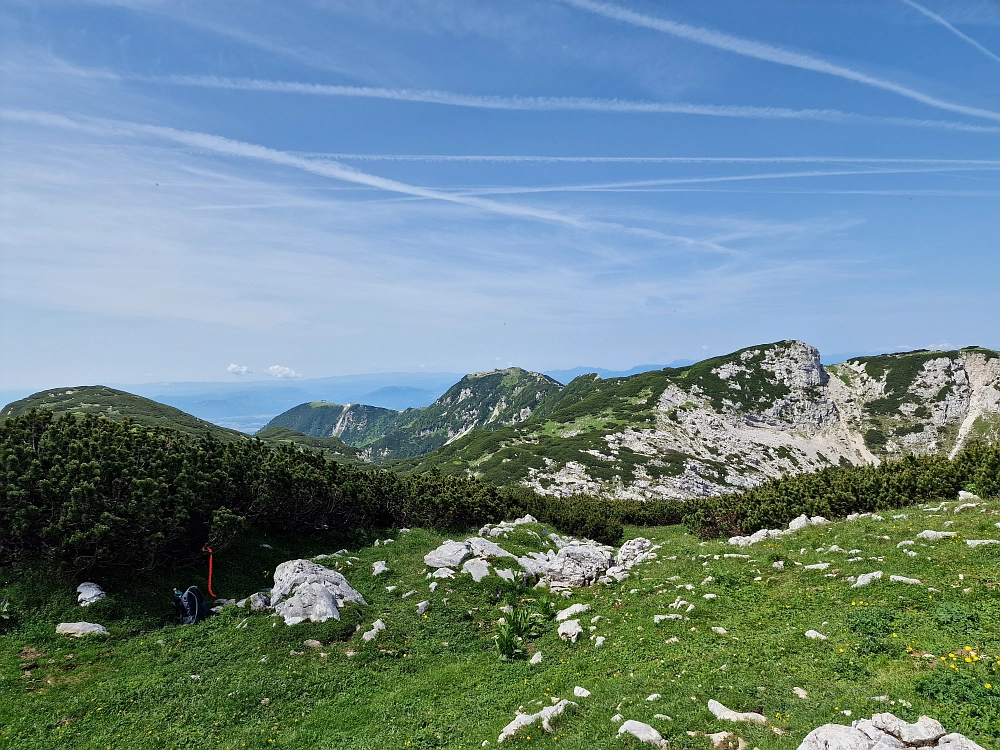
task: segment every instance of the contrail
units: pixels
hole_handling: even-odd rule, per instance
[[[132,81],[230,90],[253,91],[307,95],[382,99],[482,109],[525,111],[585,111],[615,113],[677,114],[733,118],[809,120],[855,124],[872,124],[992,133],[1000,132],[1000,128],[979,126],[960,122],[911,118],[871,116],[830,109],[799,109],[734,105],[710,105],[679,102],[659,102],[581,97],[516,96],[510,97],[471,95],[435,90],[379,88],[197,75],[157,76],[120,76],[114,73],[100,72],[101,77]]]
[[[817,178],[839,176],[906,174],[922,174],[961,171],[994,171],[1000,168],[1000,163],[992,166],[945,166],[934,168],[896,168],[861,170],[822,170],[791,172],[771,172],[743,175],[731,175],[707,177],[676,178],[569,185],[482,188],[457,191],[462,195],[528,194],[533,193],[564,192],[593,192],[626,190],[661,186],[778,179]]]
[[[876,157],[804,156],[774,157],[720,157],[566,156],[526,155],[473,155],[320,153],[308,152],[292,152],[302,156],[352,161],[448,162],[543,163],[646,163],[656,164],[665,163],[717,163],[721,164],[738,163],[760,164],[775,163],[887,164],[971,165],[1000,166],[1000,160]]]
[[[912,0],[901,0],[901,1],[944,27],[963,40],[977,49],[985,55],[997,62],[1000,62],[1000,57],[982,45],[982,44],[968,36],[955,27],[945,19],[939,15],[920,5]]]
[[[0,109],[0,119],[78,130],[83,132],[124,135],[145,134],[218,154],[252,159],[295,169],[320,176],[409,196],[458,204],[501,215],[530,219],[586,230],[611,230],[734,256],[741,253],[711,241],[664,233],[654,230],[573,216],[542,208],[507,203],[417,186],[363,172],[334,161],[319,161],[260,145],[200,132],[181,130],[169,127],[94,118],[76,119],[44,112]]]
[[[914,89],[809,55],[752,40],[734,36],[706,28],[693,26],[642,14],[611,4],[589,0],[563,0],[568,4],[579,9],[589,11],[618,21],[655,30],[715,48],[757,59],[806,70],[827,74],[890,92],[939,109],[1000,122],[1000,112],[958,104],[929,95]]]

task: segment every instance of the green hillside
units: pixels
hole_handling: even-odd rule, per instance
[[[430,406],[400,412],[364,405],[342,405],[317,402],[300,405],[277,416],[264,428],[283,427],[316,437],[337,436],[347,444],[364,450],[366,456],[376,462],[424,455],[473,430],[493,430],[528,419],[532,414],[549,407],[564,389],[560,384],[544,375],[515,368],[467,375]]]
[[[200,419],[173,407],[126,392],[99,385],[52,389],[39,392],[21,400],[10,403],[0,410],[0,422],[8,418],[22,415],[33,409],[49,410],[57,414],[67,413],[96,415],[119,421],[127,417],[137,424],[173,429],[191,438],[200,438],[210,435],[225,442],[247,438],[243,433],[218,426]]]
[[[361,462],[358,449],[344,443],[341,439],[334,437],[318,438],[307,435],[282,427],[271,427],[257,433],[255,437],[270,445],[290,444],[303,448],[321,451],[325,457],[333,459],[341,463],[354,463]]]

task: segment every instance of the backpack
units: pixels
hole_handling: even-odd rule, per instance
[[[179,617],[181,624],[194,624],[206,619],[210,614],[198,587],[194,585],[188,588],[183,593],[177,589],[174,589],[173,600],[173,606]]]

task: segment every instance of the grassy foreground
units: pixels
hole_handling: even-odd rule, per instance
[[[743,549],[690,536],[680,527],[628,528],[627,537],[646,536],[663,545],[655,561],[636,567],[624,583],[576,591],[568,600],[540,590],[513,587],[492,576],[478,584],[463,574],[430,592],[422,557],[445,537],[424,530],[382,532],[396,541],[386,545],[330,538],[259,538],[216,558],[215,593],[240,598],[268,584],[275,565],[282,560],[352,548],[343,572],[370,604],[345,610],[342,621],[294,626],[232,607],[201,625],[176,627],[166,604],[171,586],[205,582],[192,574],[100,581],[111,597],[84,610],[74,605],[76,580],[33,579],[22,571],[0,570],[0,597],[12,600],[17,617],[0,638],[0,748],[468,748],[492,745],[520,705],[533,712],[561,696],[580,704],[561,718],[551,736],[537,725],[503,746],[577,748],[638,747],[639,743],[617,739],[613,714],[651,723],[677,748],[710,748],[708,738],[687,732],[737,731],[751,748],[792,750],[813,727],[889,710],[912,721],[926,713],[988,747],[997,747],[1000,731],[1000,545],[967,546],[966,539],[1000,539],[1000,502],[954,513],[955,502],[935,513],[909,507],[876,520],[831,523]],[[500,661],[493,640],[501,605],[514,602],[541,614],[545,603],[591,605],[580,621],[586,630],[595,615],[601,618],[575,644],[560,641],[554,621],[541,617],[539,635],[526,638],[524,657]],[[770,719],[770,727],[719,722],[705,708],[711,697],[738,711],[759,710]],[[105,624],[111,638],[68,639],[54,634],[55,623],[82,620]],[[528,525],[499,543],[514,553],[545,548],[529,531],[543,533],[542,526]],[[896,547],[924,529],[956,531],[954,539]],[[846,576],[882,570],[885,578],[865,588],[852,589]],[[367,645],[354,630],[383,618],[388,629]],[[369,573],[374,560],[386,560],[391,571],[376,578]],[[678,595],[695,605],[690,613],[668,608]],[[887,581],[890,573],[920,579],[922,586]],[[677,612],[690,619],[653,622],[654,615]],[[416,615],[415,603],[425,598],[433,602],[425,616]],[[810,628],[829,637],[821,642],[803,636]],[[591,691],[590,698],[573,698],[577,684]],[[541,650],[542,662],[532,666],[525,658]],[[831,563],[825,570],[804,570],[818,561]],[[304,639],[320,640],[323,648],[304,647]],[[807,690],[807,699],[795,697],[793,686]],[[598,648],[590,635],[607,638]]]

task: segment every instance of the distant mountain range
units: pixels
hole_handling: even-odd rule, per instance
[[[552,495],[586,492],[604,496],[680,499],[735,491],[781,475],[840,465],[859,465],[912,454],[953,455],[972,440],[1000,442],[1000,353],[979,346],[950,351],[918,351],[852,358],[838,364],[822,365],[817,349],[797,340],[750,347],[721,357],[624,376],[580,375],[565,385],[551,375],[512,368],[463,376],[427,406],[399,409],[372,404],[307,400],[272,418],[256,436],[272,445],[290,443],[321,451],[340,462],[374,462],[405,474],[436,469],[444,474],[473,475],[500,485],[523,484]],[[37,407],[171,427],[195,438],[210,434],[224,441],[250,437],[153,400],[104,386],[50,389],[5,406],[0,420]],[[381,386],[394,397],[413,396],[399,391],[421,386]],[[182,387],[172,395],[174,402],[196,397]],[[295,383],[284,398],[313,384]],[[564,378],[574,370],[553,372]]]

